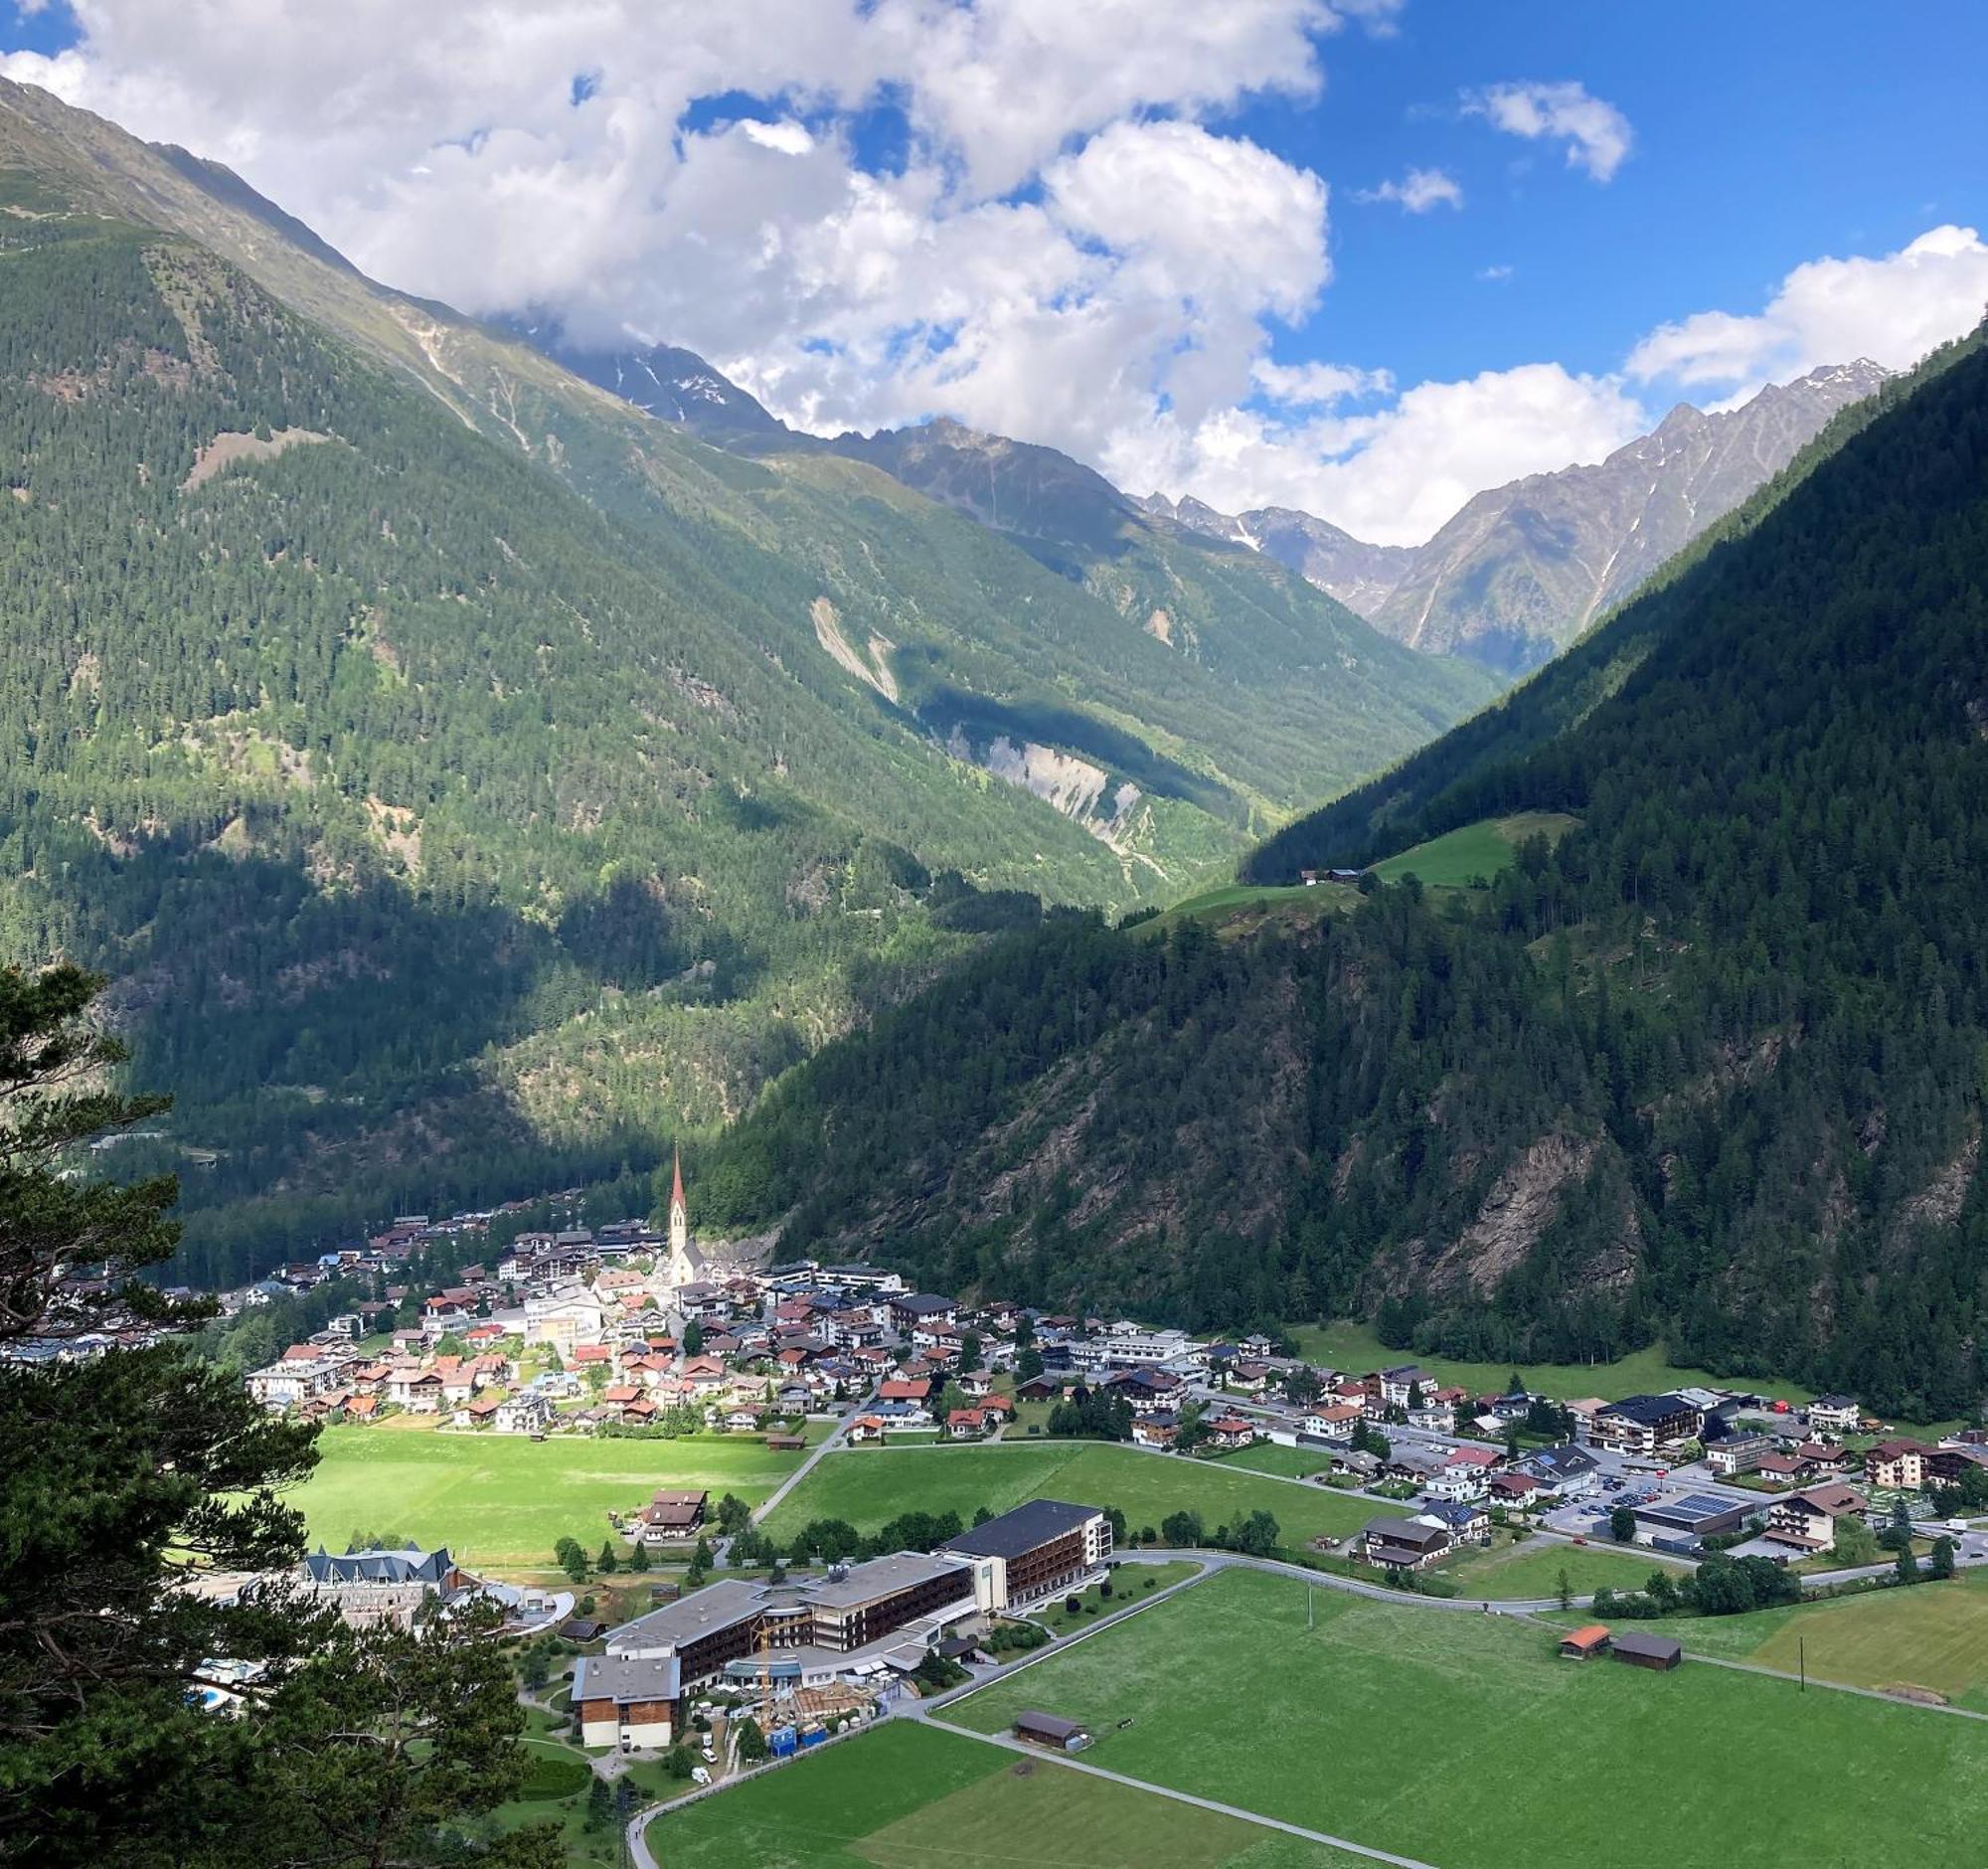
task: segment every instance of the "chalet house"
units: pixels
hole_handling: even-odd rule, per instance
[[[442,1378],[431,1369],[396,1370],[387,1386],[387,1399],[411,1413],[427,1414],[439,1412],[442,1404]]]
[[[1524,1509],[1534,1497],[1547,1491],[1544,1483],[1531,1473],[1505,1471],[1491,1474],[1487,1487],[1487,1497],[1491,1503]]]
[[[637,1515],[632,1536],[650,1546],[696,1537],[705,1524],[709,1493],[701,1490],[659,1490]]]
[[[582,1372],[593,1367],[609,1368],[615,1356],[612,1347],[604,1343],[584,1343],[577,1346],[571,1354],[562,1359],[574,1368]]]
[[[1753,1463],[1753,1471],[1759,1478],[1776,1484],[1789,1485],[1795,1484],[1809,1477],[1813,1470],[1811,1463],[1794,1454],[1775,1451],[1760,1455]]]
[[[1341,1443],[1349,1441],[1356,1424],[1365,1421],[1365,1408],[1351,1403],[1338,1403],[1333,1405],[1314,1409],[1304,1420],[1303,1433],[1320,1439]]]
[[[1595,1416],[1590,1436],[1594,1443],[1626,1453],[1649,1454],[1697,1437],[1702,1424],[1703,1412],[1681,1397],[1673,1394],[1660,1396],[1638,1395],[1605,1405]]]
[[[826,1323],[829,1341],[846,1348],[882,1345],[886,1334],[886,1321],[874,1307],[853,1306],[835,1313]]]
[[[474,1429],[489,1428],[494,1424],[495,1414],[503,1406],[499,1398],[477,1398],[454,1412],[455,1425]]]
[[[309,1364],[279,1360],[251,1373],[247,1380],[248,1393],[266,1409],[277,1410],[298,1405],[319,1395],[328,1387],[328,1372],[316,1360]]]
[[[1757,1470],[1763,1460],[1776,1450],[1772,1438],[1763,1434],[1731,1436],[1707,1445],[1706,1464],[1711,1471],[1723,1477],[1730,1477]]]
[[[1251,1395],[1261,1394],[1272,1379],[1274,1372],[1268,1364],[1258,1361],[1249,1360],[1233,1363],[1228,1372],[1227,1386],[1230,1390]]]
[[[1171,1448],[1179,1434],[1179,1418],[1170,1411],[1143,1414],[1136,1416],[1132,1424],[1131,1437],[1135,1444],[1159,1449]]]
[[[986,1370],[963,1373],[956,1378],[957,1385],[962,1393],[976,1400],[991,1393],[993,1379]]]
[[[1178,1378],[1155,1369],[1134,1369],[1109,1378],[1100,1386],[1115,1399],[1123,1398],[1131,1407],[1135,1416],[1165,1413],[1174,1410],[1183,1385]]]
[[[1444,1454],[1428,1448],[1398,1443],[1392,1446],[1384,1465],[1388,1477],[1403,1479],[1419,1486],[1426,1486],[1447,1468],[1448,1462]]]
[[[1419,1571],[1438,1561],[1451,1547],[1452,1539],[1441,1527],[1402,1517],[1381,1517],[1369,1522],[1362,1535],[1362,1554],[1367,1562],[1387,1569]]]
[[[1945,1442],[1927,1450],[1921,1459],[1926,1482],[1957,1483],[1969,1467],[1988,1466],[1988,1449],[1977,1444]]]
[[[1381,1371],[1380,1382],[1381,1399],[1386,1407],[1408,1408],[1411,1394],[1418,1391],[1423,1400],[1438,1386],[1433,1378],[1417,1366],[1409,1364]]]
[[[920,1378],[913,1379],[897,1378],[884,1381],[879,1387],[877,1399],[882,1402],[903,1404],[921,1409],[925,1407],[932,1393],[932,1385],[928,1380]]]
[[[1205,1422],[1209,1444],[1222,1449],[1240,1448],[1251,1445],[1256,1438],[1256,1431],[1248,1420],[1237,1416],[1223,1416],[1210,1419]]]
[[[452,1287],[425,1298],[422,1309],[424,1320],[444,1325],[463,1320],[474,1314],[479,1295],[469,1287]]]
[[[731,1379],[722,1362],[714,1357],[700,1356],[684,1359],[677,1372],[677,1377],[693,1395],[711,1395],[729,1387]]]
[[[1565,1445],[1541,1450],[1525,1461],[1525,1469],[1535,1475],[1548,1487],[1563,1495],[1577,1496],[1593,1488],[1599,1464],[1595,1457],[1578,1446]]]
[[[1480,1502],[1438,1499],[1421,1505],[1416,1515],[1417,1521],[1434,1525],[1446,1532],[1454,1544],[1489,1545],[1491,1534],[1491,1522],[1487,1508]]]
[[[1473,1465],[1447,1464],[1424,1482],[1427,1496],[1440,1501],[1460,1502],[1482,1500],[1488,1491],[1488,1478],[1484,1469]]]
[[[1048,1402],[1057,1399],[1063,1392],[1065,1384],[1047,1375],[1042,1375],[1031,1379],[1019,1385],[1016,1392],[1017,1400],[1025,1402]]]
[[[1925,1481],[1925,1456],[1933,1450],[1910,1439],[1893,1439],[1879,1443],[1867,1450],[1865,1457],[1865,1472],[1870,1482],[1877,1487],[1910,1491],[1920,1491]]]
[[[493,1427],[500,1433],[543,1434],[552,1426],[555,1411],[550,1398],[538,1391],[527,1391],[510,1397],[499,1403],[493,1418]]]
[[[952,1298],[929,1293],[899,1293],[891,1296],[889,1303],[892,1322],[901,1333],[909,1335],[921,1325],[950,1324],[955,1321],[957,1306]]]
[[[1808,1422],[1811,1429],[1838,1435],[1855,1432],[1861,1423],[1862,1413],[1860,1404],[1851,1397],[1832,1394],[1819,1398],[1811,1403],[1807,1411]]]
[[[930,1361],[948,1367],[957,1361],[963,1351],[960,1333],[951,1324],[921,1324],[913,1330],[911,1339],[915,1347]]]
[[[989,1394],[980,1400],[978,1405],[991,1422],[1014,1422],[1016,1415],[1015,1406],[1011,1399],[1004,1396]]]
[[[1774,1501],[1767,1511],[1762,1535],[1769,1540],[1805,1552],[1822,1552],[1834,1546],[1837,1522],[1847,1517],[1861,1517],[1868,1509],[1868,1500],[1862,1492],[1839,1482],[1828,1482]]]
[[[985,1413],[977,1407],[951,1410],[946,1418],[946,1433],[950,1440],[970,1440],[979,1438],[987,1431],[988,1423]]]
[[[880,1416],[867,1413],[857,1416],[850,1424],[845,1438],[853,1444],[863,1444],[881,1441],[884,1433],[885,1423]]]

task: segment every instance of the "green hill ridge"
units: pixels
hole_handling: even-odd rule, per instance
[[[1009,541],[869,466],[822,453],[762,462],[721,451],[585,383],[510,336],[376,284],[223,168],[136,140],[28,86],[0,85],[0,555],[10,595],[6,748],[0,759],[0,956],[32,963],[60,951],[105,969],[140,1080],[178,1098],[162,1135],[127,1141],[119,1166],[189,1165],[187,1275],[232,1279],[393,1209],[474,1203],[648,1166],[671,1133],[715,1128],[785,1069],[999,927],[1036,921],[1043,901],[1134,908],[1212,881],[1264,829],[1403,754],[1478,698],[1439,666],[1373,635],[1371,666],[1322,665],[1295,699],[1282,665],[1224,670],[1179,654]]]
[[[1558,665],[1379,782],[1270,842],[1244,875],[1273,886],[1314,861],[1373,860],[1485,821],[1549,812],[1564,835],[1528,837],[1486,888],[1425,892],[1413,882],[1321,890],[1321,913],[1168,918],[1153,931],[1089,923],[1012,937],[788,1079],[727,1140],[707,1175],[742,1218],[787,1216],[784,1250],[865,1243],[936,1282],[975,1283],[1058,1306],[1136,1307],[1212,1327],[1363,1314],[1395,1345],[1495,1360],[1585,1361],[1662,1340],[1683,1363],[1837,1385],[1916,1420],[1969,1411],[1983,1393],[1981,1269],[1988,1252],[1980,1163],[1988,1001],[1988,351],[1978,333],[1844,419],[1776,483]]]

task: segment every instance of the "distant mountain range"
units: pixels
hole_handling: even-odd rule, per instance
[[[579,375],[721,445],[745,452],[828,451],[866,462],[1016,540],[1054,569],[1087,580],[1100,560],[1165,551],[1162,541],[1186,536],[1239,548],[1287,567],[1396,640],[1424,652],[1467,659],[1508,680],[1541,664],[1636,592],[1658,567],[1779,471],[1837,411],[1876,392],[1889,373],[1868,360],[1818,369],[1788,384],[1767,386],[1738,409],[1710,414],[1680,403],[1655,429],[1598,462],[1527,477],[1477,494],[1423,546],[1374,546],[1311,514],[1278,506],[1226,515],[1194,498],[1132,497],[1059,450],[970,429],[952,421],[824,438],[793,430],[697,354],[671,346],[596,351],[565,347],[555,326],[519,327]]]
[[[1217,538],[1245,545],[1290,566],[1396,639],[1420,649],[1468,657],[1505,676],[1521,674],[1545,661],[1636,592],[1658,567],[1783,468],[1840,409],[1874,394],[1890,373],[1862,360],[1818,369],[1786,385],[1768,386],[1736,410],[1710,414],[1681,403],[1657,428],[1596,463],[1535,475],[1478,494],[1421,547],[1370,545],[1309,514],[1276,507],[1226,516],[1191,498],[1175,502],[1157,494],[1137,503],[1146,511]]]
[[[916,1280],[1063,1310],[1170,1316],[1209,1332],[1363,1315],[1403,1354],[1441,1352],[1496,1363],[1604,1361],[1659,1342],[1678,1364],[1841,1389],[1908,1422],[1973,1415],[1988,1384],[1988,1102],[1981,1070],[1988,1018],[1988,325],[1837,415],[1785,469],[1647,580],[1641,593],[1532,679],[1385,775],[1277,834],[1244,864],[1240,886],[1113,927],[1085,918],[992,946],[783,1079],[702,1164],[707,1177],[755,1191],[728,1216],[737,1227],[784,1224],[782,1252],[841,1256],[864,1246]],[[1357,885],[1300,878],[1335,866],[1374,867]]]
[[[1027,538],[960,511],[971,475],[941,499],[937,430],[885,472],[874,440],[849,453],[797,437],[693,356],[664,350],[587,359],[583,378],[511,330],[378,284],[225,167],[136,138],[36,88],[0,82],[0,555],[10,567],[6,681],[0,699],[0,961],[68,954],[104,970],[138,1083],[177,1099],[164,1140],[134,1139],[118,1162],[144,1172],[193,1162],[185,1274],[228,1280],[384,1212],[479,1202],[645,1167],[666,1135],[714,1129],[828,1036],[870,1016],[986,935],[1072,904],[1129,911],[1227,875],[1254,838],[1404,757],[1493,694],[1482,671],[1404,648],[1278,562],[1144,518],[1061,501],[1072,536]]]

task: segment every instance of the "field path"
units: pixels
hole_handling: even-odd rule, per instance
[[[1228,1804],[1086,1764],[1005,1736],[982,1734],[934,1718],[930,1724],[952,1733],[1004,1749],[1033,1760],[1048,1760],[1065,1768],[1141,1791],[1331,1847],[1367,1859],[1393,1865],[1400,1869],[1433,1869],[1433,1865],[1270,1816],[1243,1807]]]
[[[840,1446],[851,1424],[876,1397],[874,1388],[871,1393],[847,1410],[830,1433],[806,1456],[800,1463],[751,1514],[753,1523],[763,1523],[781,1502],[824,1456]]]

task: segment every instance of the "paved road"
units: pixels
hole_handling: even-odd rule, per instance
[[[830,1433],[810,1451],[793,1471],[751,1514],[753,1523],[762,1523],[791,1491],[812,1469],[819,1460],[841,1444],[851,1424],[875,1398],[875,1389],[862,1401],[849,1408]]]

